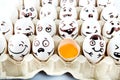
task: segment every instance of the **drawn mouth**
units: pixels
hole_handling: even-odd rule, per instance
[[[67,16],[70,17],[72,16],[72,14],[65,14],[62,16],[67,17]]]
[[[88,16],[89,18],[93,18],[93,14],[89,14]]]
[[[5,32],[2,32],[4,35],[10,31],[10,29]]]
[[[67,32],[65,33],[71,34],[75,31],[76,27],[74,28],[72,28],[64,30],[60,28],[60,30],[63,32]]]
[[[103,48],[98,49],[100,50],[95,50],[95,47],[91,48],[96,52],[103,52]]]
[[[120,53],[118,52],[114,52],[114,56],[120,58]]]

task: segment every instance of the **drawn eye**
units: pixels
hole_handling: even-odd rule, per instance
[[[18,30],[21,30],[21,28],[18,28]]]
[[[119,25],[119,23],[116,24]]]
[[[110,14],[110,18],[113,18],[115,16],[111,15]]]
[[[104,43],[100,42],[100,46],[103,47],[104,47]]]
[[[95,12],[95,10],[92,11]]]
[[[111,25],[114,25],[114,23],[111,23]]]
[[[90,43],[91,46],[94,46],[96,44],[94,40],[91,40]]]
[[[23,47],[23,44],[20,44],[18,45]]]
[[[65,12],[66,12],[66,9],[62,10]]]
[[[40,45],[40,44],[39,40],[35,40],[34,45],[35,47],[36,45],[36,47]]]
[[[69,11],[70,13],[72,9],[70,7]]]
[[[39,32],[42,31],[43,27],[39,25],[38,25],[37,29]]]
[[[46,32],[51,32],[52,29],[50,27],[46,27],[45,31],[46,29]]]
[[[88,10],[84,10],[87,12],[88,12]]]
[[[119,49],[119,46],[117,45],[115,45],[115,49]]]
[[[48,12],[48,15],[50,15],[50,12]]]
[[[26,28],[26,30],[30,30],[30,28]]]
[[[48,40],[44,40],[42,43],[44,47],[48,47],[49,45],[49,41]]]
[[[89,27],[91,26],[87,26],[87,29],[91,28]]]
[[[32,8],[29,9],[33,12],[34,10],[33,6]]]

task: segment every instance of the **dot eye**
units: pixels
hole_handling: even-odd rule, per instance
[[[36,45],[36,47],[40,45],[40,44],[39,40],[35,40],[34,45],[35,47]]]
[[[44,47],[48,47],[49,45],[49,41],[48,40],[44,40],[42,43]]]
[[[88,10],[85,11],[88,12]]]
[[[91,28],[89,27],[91,26],[87,26],[87,29]]]
[[[100,47],[104,47],[104,43],[102,42],[100,42]]]
[[[66,12],[66,9],[62,10],[65,12]]]
[[[94,46],[96,44],[94,40],[91,40],[90,43],[91,46]]]
[[[18,30],[23,30],[20,28],[18,28]]]
[[[94,12],[95,12],[95,10],[91,10]]]
[[[48,12],[48,15],[50,15],[50,12]]]
[[[119,49],[119,46],[117,45],[115,45],[115,49]]]
[[[111,25],[114,25],[114,23],[111,23]]]
[[[119,25],[119,23],[116,24]]]
[[[69,11],[70,12],[73,10],[70,8]]]
[[[113,18],[115,16],[111,15],[110,14],[110,18]]]

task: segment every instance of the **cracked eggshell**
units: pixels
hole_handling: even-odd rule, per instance
[[[52,19],[45,17],[47,18],[44,18],[38,21],[36,27],[36,33],[39,34],[42,32],[46,32],[50,34],[52,36],[54,36],[56,33],[56,26],[55,21],[52,20]]]
[[[101,61],[102,58],[104,57],[105,53],[106,44],[103,38],[102,37],[102,36],[95,34],[93,35],[88,36],[84,39],[83,44],[83,53],[86,58],[87,58],[90,63],[95,64]]]
[[[75,7],[76,5],[77,7],[77,1],[75,0],[60,0],[60,6],[62,7],[68,5],[68,4]]]
[[[9,55],[13,60],[18,61],[22,61],[27,54],[30,53],[30,47],[31,47],[29,38],[22,34],[16,34],[14,35],[9,39],[8,44],[8,49]]]
[[[18,19],[15,24],[14,30],[15,34],[23,34],[29,37],[30,36],[34,35],[34,33],[35,31],[33,22],[29,19],[31,18],[21,18],[23,19]]]
[[[96,19],[89,19],[85,21],[84,21],[81,28],[81,35],[87,37],[88,35],[95,34],[99,34],[100,36],[101,32],[101,27],[99,23]]]
[[[50,4],[56,7],[58,6],[58,2],[60,1],[57,0],[42,0],[42,6],[49,4]]]
[[[79,6],[82,7],[86,6],[90,4],[94,6],[95,6],[96,2],[96,0],[79,0]]]
[[[94,8],[94,6],[90,4],[84,7],[82,7],[81,11],[79,15],[80,15],[80,20],[84,21],[88,19],[94,19],[98,20],[98,12],[96,8],[95,6]]]
[[[64,38],[62,39],[67,38],[73,38],[73,39],[77,37],[78,33],[79,30],[77,21],[75,19],[71,18],[65,18],[61,20],[59,24],[59,33],[60,37]]]
[[[42,32],[36,36],[35,37],[32,44],[33,55],[39,60],[41,61],[45,61],[49,59],[49,57],[53,55],[54,51],[54,43],[53,39],[49,34],[45,32]]]

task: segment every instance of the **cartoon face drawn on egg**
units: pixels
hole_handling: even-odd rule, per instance
[[[85,21],[84,21],[81,28],[81,34],[86,37],[87,36],[93,34],[99,34],[100,36],[101,32],[101,28],[100,25],[98,21],[94,19],[89,19]]]
[[[66,18],[67,17],[71,17],[75,19],[77,19],[77,12],[75,7],[70,5],[66,5],[60,9],[60,19]]]
[[[110,40],[107,47],[107,54],[111,57],[112,57],[116,64],[120,64],[120,40],[119,42],[120,38],[120,34],[119,36],[116,36],[111,39]]]
[[[22,61],[26,55],[30,52],[30,42],[27,36],[26,36],[22,34],[15,34],[17,35],[13,35],[9,40],[8,45],[8,51],[11,58],[17,61]]]
[[[44,18],[45,17],[49,17],[53,19],[53,20],[57,19],[57,13],[56,8],[52,5],[48,4],[42,7],[41,8],[39,13],[40,19]]]
[[[45,4],[50,4],[56,7],[58,6],[58,0],[42,0],[42,6],[47,5]]]
[[[42,33],[36,36],[33,41],[32,46],[33,50],[33,54],[38,60],[45,61],[46,60],[53,54],[54,50],[54,42],[52,38],[48,33],[44,32],[42,32]]]
[[[84,7],[81,9],[80,16],[80,18],[83,22],[84,21],[88,19],[96,19],[97,21],[98,17],[98,13],[96,8],[92,5],[88,5]]]
[[[60,3],[61,8],[62,7],[68,4],[70,4],[72,6],[77,6],[77,1],[75,0],[61,0]]]
[[[23,18],[21,19],[20,19],[16,21],[14,30],[15,34],[22,34],[20,33],[24,34],[29,37],[30,35],[31,37],[34,33],[34,25],[30,19],[28,18]]]
[[[102,32],[103,30],[102,34],[103,32],[103,36],[107,37],[109,39],[113,38],[115,35],[120,35],[120,21],[117,19],[112,19],[108,20],[104,25],[103,28]]]
[[[98,62],[103,58],[105,51],[105,44],[106,46],[104,39],[99,35],[95,35],[97,34],[93,35],[87,36],[83,42],[83,52],[85,56],[90,62],[94,64]]]
[[[4,38],[3,34],[0,33],[0,55],[1,55],[6,52],[7,44],[5,37]]]
[[[48,18],[44,18],[42,19],[37,22],[36,29],[36,33],[38,34],[44,31],[48,33],[52,36],[54,36],[56,33],[56,25],[54,21]]]
[[[94,7],[96,2],[95,0],[79,0],[79,6],[82,7],[86,6],[90,4],[92,4]]]
[[[104,8],[111,5],[114,5],[114,0],[97,0],[97,6],[103,9]]]
[[[38,18],[37,17],[37,11],[35,7],[31,6],[23,6],[21,10],[20,11],[20,18],[31,18],[31,20]]]
[[[8,18],[0,18],[0,32],[2,32],[2,34],[6,36],[7,35],[12,35],[13,33],[13,26],[11,20]]]
[[[61,20],[59,24],[59,33],[62,38],[73,38],[74,39],[78,34],[78,24],[76,20],[72,18],[65,18]]]
[[[106,21],[110,19],[116,18],[116,20],[119,16],[117,9],[113,6],[109,6],[105,8],[104,8],[102,12],[101,13],[101,17],[100,15],[101,20]]]

